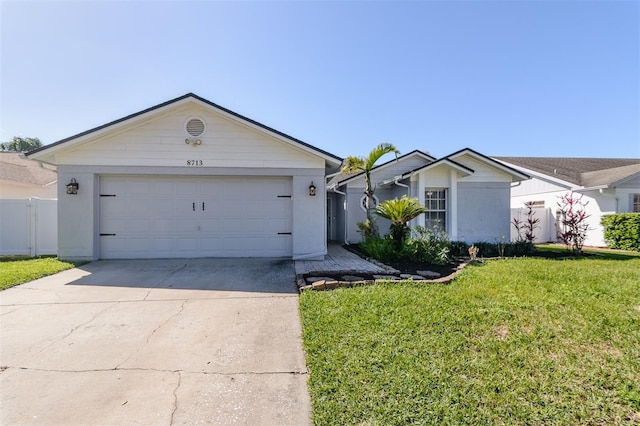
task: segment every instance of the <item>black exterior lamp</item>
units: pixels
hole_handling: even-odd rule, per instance
[[[313,180],[311,184],[309,187],[309,195],[311,196],[315,196],[316,194],[316,188],[313,182]]]
[[[79,185],[76,180],[75,178],[72,178],[69,184],[66,185],[66,193],[68,194],[75,195],[78,193]]]

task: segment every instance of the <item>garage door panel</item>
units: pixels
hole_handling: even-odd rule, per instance
[[[116,195],[100,198],[100,233],[117,234],[101,237],[101,258],[206,257],[267,256],[272,257],[291,256],[292,250],[291,235],[278,235],[279,232],[292,232],[291,178],[255,177],[180,177],[154,176],[144,177],[109,176],[101,178],[101,193]]]

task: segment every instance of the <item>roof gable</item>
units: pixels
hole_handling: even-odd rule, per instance
[[[434,157],[420,150],[415,150],[374,167],[371,171],[372,181],[377,182],[382,182],[403,174],[407,171],[435,161]],[[327,185],[330,187],[341,186],[347,184],[354,184],[359,181],[364,185],[364,172],[358,172],[349,174],[341,172],[330,179]]]
[[[341,158],[283,133],[211,102],[192,93],[182,96],[130,115],[42,147],[26,154],[30,158],[55,164],[55,155],[74,146],[79,145],[121,132],[125,129],[141,125],[146,122],[151,121],[175,111],[186,105],[196,105],[224,117],[245,127],[264,134],[288,144],[297,149],[322,158],[326,162],[327,166],[336,167],[342,162]]]

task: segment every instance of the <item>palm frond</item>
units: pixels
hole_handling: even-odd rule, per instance
[[[376,214],[389,220],[396,225],[403,225],[427,211],[425,207],[420,204],[417,198],[404,196],[401,198],[383,201],[376,209]]]
[[[393,153],[396,155],[396,159],[400,151],[391,143],[381,143],[370,152],[364,160],[365,166],[368,170],[372,169],[377,161],[383,156],[389,153]]]

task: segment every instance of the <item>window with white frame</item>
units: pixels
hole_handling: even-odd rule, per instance
[[[640,194],[633,194],[632,212],[640,212]]]
[[[447,190],[440,188],[431,188],[425,190],[425,206],[428,210],[425,214],[425,226],[429,229],[437,228],[445,232],[447,228],[446,218],[447,216]]]

